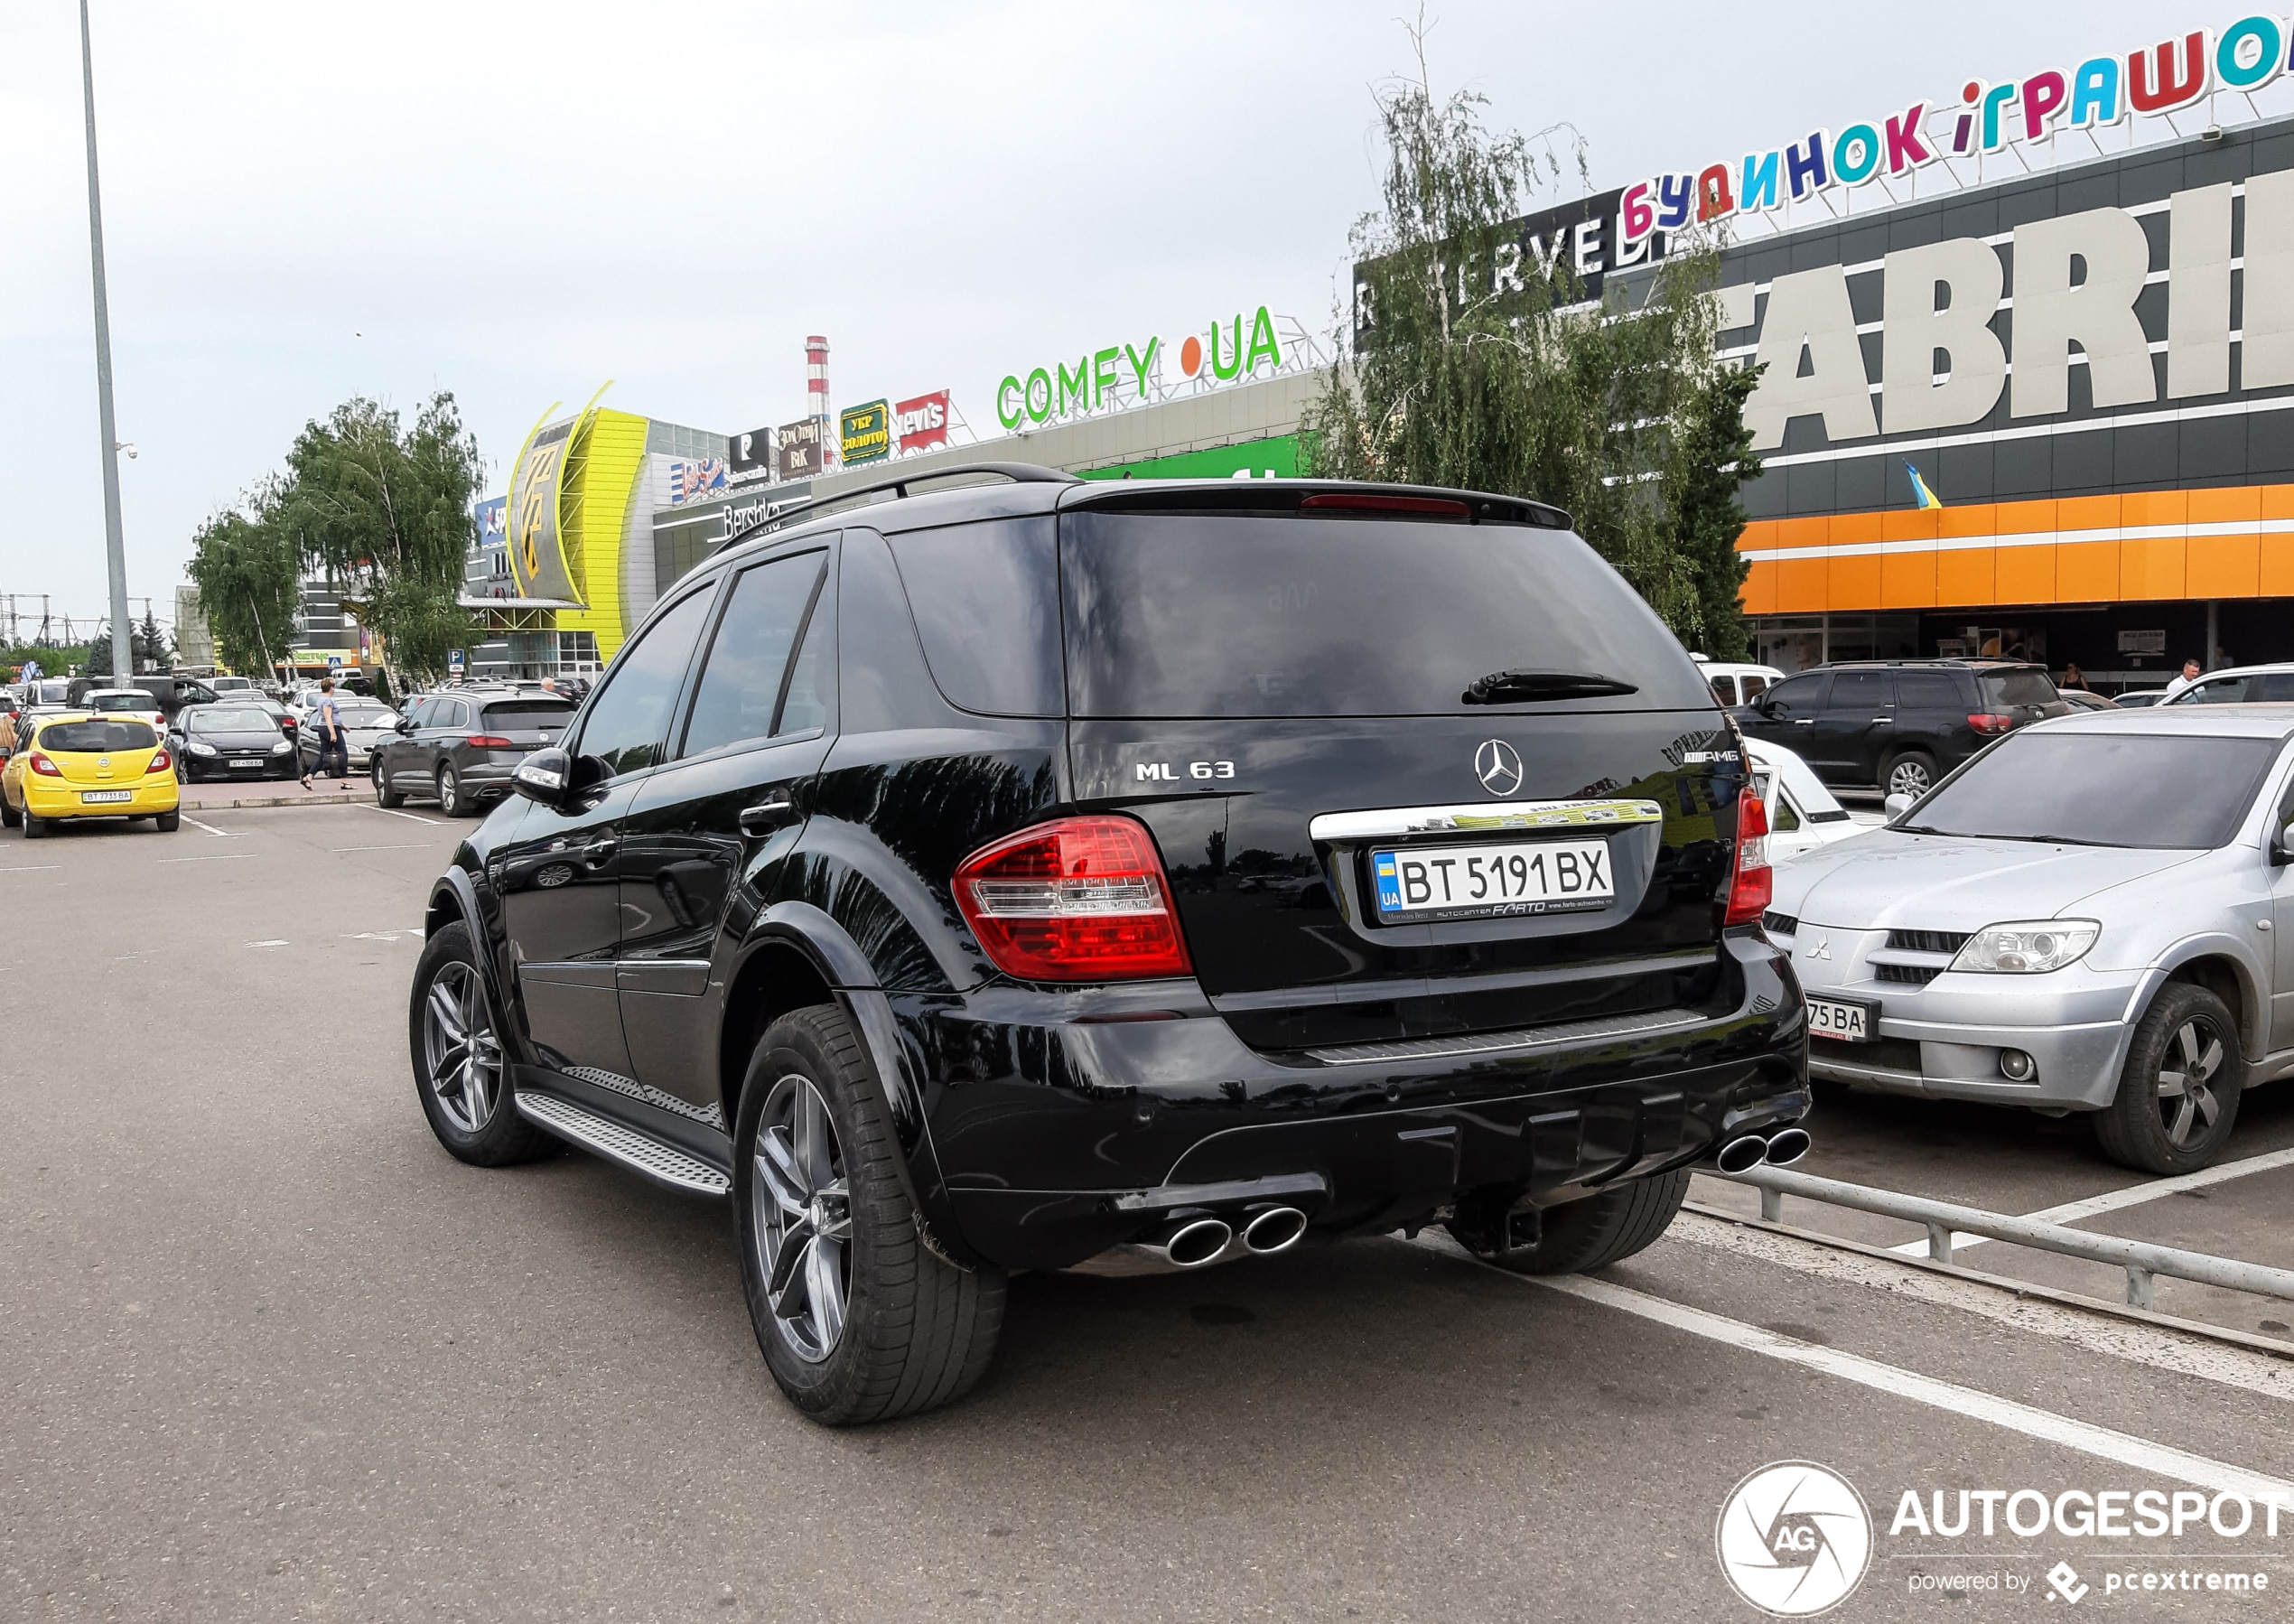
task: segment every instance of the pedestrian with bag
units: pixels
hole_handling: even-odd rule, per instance
[[[347,788],[349,778],[347,742],[331,678],[322,678],[318,697],[307,718],[317,731],[318,751],[312,768],[303,775],[302,785],[308,791],[312,789],[313,775],[323,777],[331,751],[337,763],[338,783]]]

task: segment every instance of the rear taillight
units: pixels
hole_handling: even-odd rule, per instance
[[[1190,975],[1191,965],[1169,902],[1169,888],[1152,840],[1143,826],[1126,817],[1095,816],[1058,819],[1001,839],[965,859],[955,874],[957,906],[992,963],[1012,976],[1038,981],[1102,981]]]
[[[2014,720],[2010,715],[2000,714],[1973,714],[1967,717],[1968,723],[1979,735],[1996,736],[2010,731],[2014,724]]]
[[[146,768],[147,773],[172,771],[173,764],[170,753],[163,748],[156,751]]]
[[[1737,798],[1738,819],[1735,867],[1723,921],[1726,927],[1758,924],[1773,900],[1773,874],[1767,851],[1768,823],[1764,801],[1748,788]]]
[[[51,777],[61,777],[61,770],[53,761],[35,750],[28,759],[28,765],[31,771],[36,774]]]
[[[518,747],[510,739],[496,735],[477,734],[468,736],[466,742],[471,747],[488,749],[513,749]]]

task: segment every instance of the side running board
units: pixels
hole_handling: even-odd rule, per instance
[[[652,1136],[552,1096],[519,1090],[514,1097],[518,1113],[555,1135],[621,1165],[662,1186],[687,1193],[722,1199],[730,1193],[730,1180],[724,1172]]]

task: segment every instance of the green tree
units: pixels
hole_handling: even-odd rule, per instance
[[[268,670],[290,643],[299,595],[300,557],[292,532],[279,522],[280,488],[272,483],[247,497],[244,510],[228,510],[209,519],[194,536],[194,555],[188,567],[221,664],[243,674]]]
[[[363,397],[346,402],[324,422],[310,422],[290,451],[275,522],[291,535],[301,555],[324,570],[359,607],[361,621],[382,636],[391,664],[426,677],[443,673],[448,649],[468,643],[472,621],[457,604],[473,530],[471,510],[478,473],[477,443],[462,425],[452,396],[442,391],[423,406],[411,428],[402,430],[397,413]]]
[[[1562,125],[1533,135],[1492,134],[1484,122],[1485,98],[1465,91],[1438,102],[1424,70],[1422,33],[1419,78],[1383,90],[1377,102],[1385,153],[1382,208],[1364,216],[1352,233],[1362,320],[1303,425],[1304,462],[1319,476],[1444,485],[1529,496],[1568,509],[1579,532],[1620,571],[1684,642],[1710,652],[1741,647],[1743,631],[1725,560],[1743,520],[1733,492],[1749,463],[1748,441],[1732,432],[1748,381],[1716,360],[1718,248],[1683,233],[1655,271],[1607,277],[1601,300],[1589,302],[1564,254],[1541,265],[1517,244],[1512,224],[1571,169],[1584,179],[1583,145]]]
[[[156,621],[154,613],[147,604],[144,619],[134,630],[134,657],[139,663],[155,670],[167,670],[172,664],[171,640]]]

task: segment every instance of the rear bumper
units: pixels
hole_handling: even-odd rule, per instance
[[[82,788],[107,788],[103,786],[77,786],[64,790],[46,788],[25,777],[24,810],[43,819],[146,816],[177,809],[180,800],[179,787],[171,773],[146,774],[143,780],[108,788],[128,789],[131,798],[125,802],[87,804],[81,798]]]
[[[1152,991],[1125,989],[1126,1008],[1088,994],[1002,988],[902,1012],[946,1079],[930,1108],[931,1134],[947,1209],[969,1249],[1005,1267],[1062,1267],[1150,1232],[1174,1206],[1247,1209],[1251,1181],[1274,1180],[1321,1233],[1377,1232],[1434,1218],[1468,1191],[1501,1191],[1546,1206],[1697,1160],[1727,1137],[1781,1127],[1806,1115],[1804,1015],[1784,959],[1762,939],[1749,934],[1728,938],[1733,1009],[1512,1034],[1516,1041],[1453,1040],[1364,1047],[1338,1062],[1260,1053],[1243,1044],[1189,984],[1171,983],[1167,1018],[1155,1019]]]

